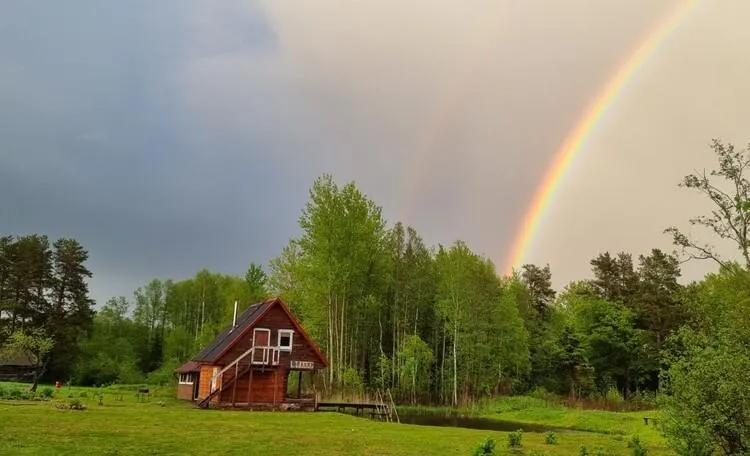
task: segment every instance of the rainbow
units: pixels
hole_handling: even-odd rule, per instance
[[[515,267],[520,266],[527,255],[532,241],[541,225],[546,212],[551,204],[558,186],[568,170],[577,154],[581,151],[592,131],[598,124],[608,109],[620,95],[627,84],[655,51],[685,20],[691,12],[695,10],[701,0],[685,0],[652,31],[636,48],[608,81],[588,108],[556,153],[552,163],[545,174],[535,193],[518,230],[505,266],[505,275],[511,275]]]

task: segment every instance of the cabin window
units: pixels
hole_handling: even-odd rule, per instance
[[[280,350],[287,351],[291,351],[292,349],[293,336],[294,330],[288,330],[282,329],[278,331],[278,346]]]
[[[195,382],[196,378],[196,373],[192,372],[188,373],[180,373],[179,376],[179,383],[182,384],[192,384]]]

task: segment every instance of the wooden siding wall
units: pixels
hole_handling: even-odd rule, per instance
[[[194,384],[177,384],[177,399],[182,400],[193,400],[193,394]]]
[[[290,329],[295,331],[293,337],[293,345],[291,353],[282,351],[280,354],[280,366],[287,369],[289,368],[291,360],[302,361],[310,361],[315,363],[315,369],[320,369],[324,367],[312,349],[301,334],[296,330],[292,322],[282,308],[277,305],[270,309],[253,328],[266,328],[271,330],[270,339],[270,345],[275,347],[278,343],[278,329]],[[253,329],[250,329],[219,362],[218,364],[224,366],[230,363],[251,347],[253,343]],[[243,362],[249,363],[249,355]]]
[[[239,403],[265,403],[272,404],[283,403],[287,386],[287,370],[283,368],[273,368],[271,369],[259,370],[255,369],[240,376],[236,383],[226,388],[221,394],[221,403],[232,403],[233,401]]]
[[[199,399],[203,399],[209,395],[211,390],[211,378],[213,374],[213,368],[217,366],[209,365],[202,365],[200,369],[199,382]],[[213,403],[218,403],[218,394],[210,401]],[[221,384],[221,378],[218,378],[216,384],[217,388],[220,388]]]

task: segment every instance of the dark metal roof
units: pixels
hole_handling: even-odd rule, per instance
[[[175,372],[178,373],[185,373],[196,372],[200,370],[200,365],[197,363],[193,361],[189,361],[176,369]]]
[[[263,302],[252,305],[240,315],[237,318],[235,327],[230,326],[221,333],[213,340],[196,356],[191,360],[197,362],[215,362],[224,350],[226,348],[232,345],[239,334],[269,307],[275,303],[275,300],[268,300]]]
[[[0,366],[22,366],[26,367],[30,366],[34,366],[35,364],[31,357],[27,353],[21,352],[16,352],[12,353],[0,354]]]

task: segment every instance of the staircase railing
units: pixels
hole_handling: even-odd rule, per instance
[[[234,367],[241,361],[251,354],[251,365],[272,365],[274,366],[279,364],[279,359],[280,351],[278,347],[270,346],[253,346],[238,357],[233,361],[211,377],[210,381],[212,386],[216,384],[216,380],[224,375],[225,372]],[[256,350],[262,350],[262,355],[260,360],[256,360],[255,357]],[[221,389],[221,386],[211,388],[211,392],[217,389]]]
[[[245,351],[234,360],[212,376],[209,381],[210,387],[209,394],[199,402],[200,407],[206,405],[212,397],[224,390],[224,388],[234,383],[239,375],[239,363],[250,355],[250,361],[247,365],[247,369],[253,366],[264,366],[268,365],[275,366],[279,365],[280,357],[280,351],[279,347],[265,345],[267,346],[254,346]],[[235,375],[226,382],[222,381],[219,385],[217,380],[224,377],[224,373],[235,367]],[[260,351],[259,359],[256,359],[256,353]]]

